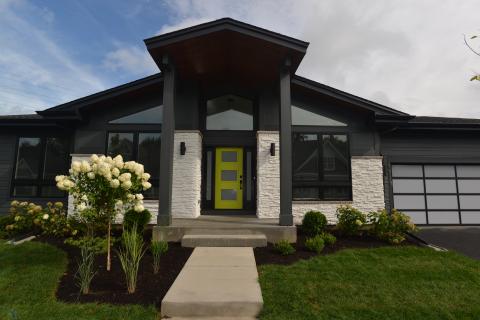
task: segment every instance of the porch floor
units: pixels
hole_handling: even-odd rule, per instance
[[[252,234],[263,234],[267,237],[267,241],[275,243],[281,240],[288,240],[291,242],[296,242],[296,226],[279,226],[279,219],[271,218],[260,219],[253,215],[249,216],[247,215],[235,216],[231,215],[225,216],[217,216],[203,215],[197,218],[173,218],[171,226],[153,226],[153,233],[154,239],[179,242],[185,234],[209,234],[213,235]]]

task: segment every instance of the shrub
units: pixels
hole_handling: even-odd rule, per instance
[[[321,235],[316,235],[316,236],[309,238],[306,239],[305,244],[306,248],[311,251],[316,252],[317,254],[321,253],[324,248],[325,243]]]
[[[295,252],[295,248],[292,245],[288,240],[282,240],[274,244],[274,247],[275,251],[276,251],[282,255],[289,255],[294,253]]]
[[[82,237],[77,239],[71,238],[69,238],[65,239],[64,243],[73,246],[80,248],[87,247],[91,249],[95,254],[106,253],[107,251],[107,239],[100,237]],[[113,239],[112,237],[113,242],[115,241],[114,237]]]
[[[130,230],[131,230],[134,225],[137,225],[137,233],[142,234],[145,229],[146,225],[150,222],[151,218],[151,214],[150,211],[145,209],[146,210],[140,211],[142,212],[137,212],[134,210],[130,210],[125,213],[123,223],[125,229]]]
[[[95,253],[94,248],[84,244],[81,248],[81,258],[78,264],[78,268],[75,277],[77,280],[77,284],[82,294],[88,294],[90,290],[90,285],[92,280],[95,275],[94,267]]]
[[[9,237],[11,234],[11,232],[10,231],[6,229],[6,227],[14,223],[14,219],[12,215],[6,215],[0,217],[0,239],[4,239]]]
[[[337,227],[341,233],[349,236],[354,235],[359,235],[361,228],[366,222],[366,217],[363,213],[356,209],[350,206],[342,206],[337,209],[337,218],[338,220]]]
[[[127,285],[127,289],[128,293],[134,293],[136,289],[139,265],[142,258],[145,252],[143,241],[142,237],[138,234],[136,225],[134,225],[131,230],[124,230],[122,237],[122,248],[117,251],[125,276]]]
[[[404,241],[406,232],[415,232],[417,229],[415,225],[411,222],[410,217],[395,209],[393,209],[389,215],[385,209],[377,212],[371,212],[368,217],[369,221],[372,225],[371,231],[373,235],[377,237],[378,239],[386,241],[392,244],[398,244]]]
[[[335,244],[336,240],[336,237],[332,234],[325,232],[324,232],[321,234],[320,235],[323,240],[325,245],[331,245]]]
[[[318,211],[310,211],[305,214],[305,215],[302,222],[302,229],[307,235],[312,236],[312,237],[322,233],[324,231],[327,224],[327,219],[324,214]]]
[[[168,251],[168,242],[164,241],[153,241],[152,240],[150,249],[153,257],[153,270],[154,274],[158,274],[160,267],[160,257]]]

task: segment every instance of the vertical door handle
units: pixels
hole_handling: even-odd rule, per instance
[[[244,176],[240,175],[240,181],[239,179],[240,186],[240,190],[242,190],[243,186],[243,177]]]

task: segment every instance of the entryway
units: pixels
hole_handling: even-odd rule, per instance
[[[243,148],[239,147],[235,148],[223,148],[217,147],[215,151],[216,164],[215,169],[215,194],[214,209],[243,209]]]

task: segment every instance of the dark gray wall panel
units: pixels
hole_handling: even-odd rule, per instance
[[[0,215],[5,214],[8,212],[9,205],[10,201],[10,188],[11,182],[12,172],[14,165],[16,139],[15,135],[0,134]]]

